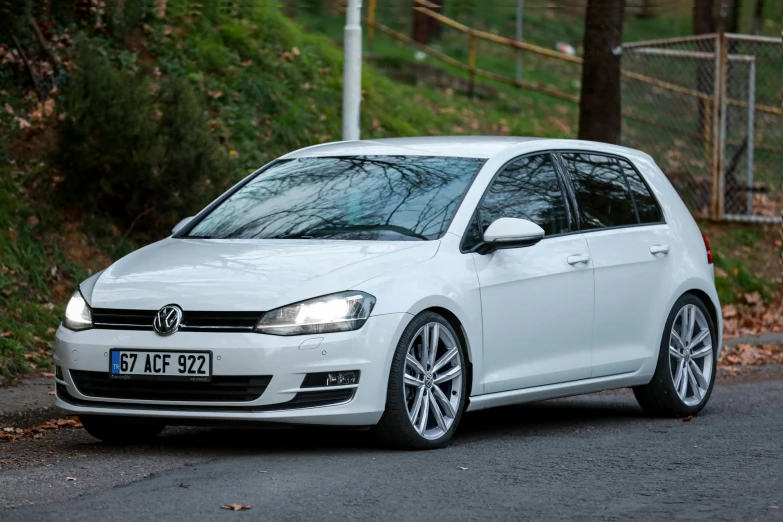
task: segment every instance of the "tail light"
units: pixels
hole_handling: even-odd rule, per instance
[[[707,255],[707,259],[709,264],[713,264],[713,256],[709,242],[706,236],[707,235],[702,234],[702,236]]]

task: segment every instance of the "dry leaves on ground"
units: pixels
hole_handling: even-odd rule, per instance
[[[764,332],[783,332],[783,295],[776,297],[765,306],[759,292],[752,292],[744,295],[741,302],[737,305],[727,305],[721,308],[724,321],[724,337],[728,339],[744,335],[757,335]]]
[[[721,353],[718,363],[721,367],[732,366],[752,366],[776,363],[783,364],[783,346],[773,345],[753,346],[749,344],[741,344],[735,347],[724,347]]]
[[[221,509],[225,509],[235,511],[247,510],[251,509],[251,506],[246,504],[232,503],[232,504],[221,505]]]
[[[45,432],[53,430],[66,429],[75,429],[82,428],[81,422],[76,418],[63,418],[59,419],[52,419],[44,423],[26,429],[13,427],[3,427],[0,430],[0,441],[13,441],[24,438],[41,438]]]

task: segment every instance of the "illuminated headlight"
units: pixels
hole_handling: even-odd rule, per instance
[[[256,331],[267,334],[288,336],[293,335],[315,334],[355,330],[361,328],[368,318],[376,301],[374,297],[363,292],[348,291],[316,298],[285,306],[265,313],[256,326]]]
[[[65,327],[75,331],[87,329],[92,327],[91,309],[83,297],[78,287],[72,295],[66,307],[65,313],[62,322]]]

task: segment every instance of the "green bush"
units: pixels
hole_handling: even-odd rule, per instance
[[[79,71],[71,80],[64,102],[66,117],[61,125],[57,163],[66,177],[63,194],[68,201],[81,203],[91,210],[106,211],[126,226],[135,222],[137,228],[171,224],[179,216],[203,205],[206,187],[221,183],[226,179],[224,154],[210,133],[202,107],[193,91],[182,80],[170,79],[155,87],[147,76],[138,72],[116,69],[98,50],[85,46],[77,52]]]

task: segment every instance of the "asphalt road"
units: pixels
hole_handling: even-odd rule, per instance
[[[400,452],[376,448],[365,433],[324,430],[287,431],[168,429],[154,445],[120,448],[99,444],[79,429],[49,433],[42,439],[0,444],[0,517],[1,521],[228,520],[469,520],[572,519],[623,520],[636,519],[783,520],[783,380],[763,378],[752,382],[720,382],[703,414],[689,421],[644,418],[628,390],[466,414],[457,437],[448,449],[426,452]],[[235,512],[219,509],[228,502],[252,505],[249,511]]]

